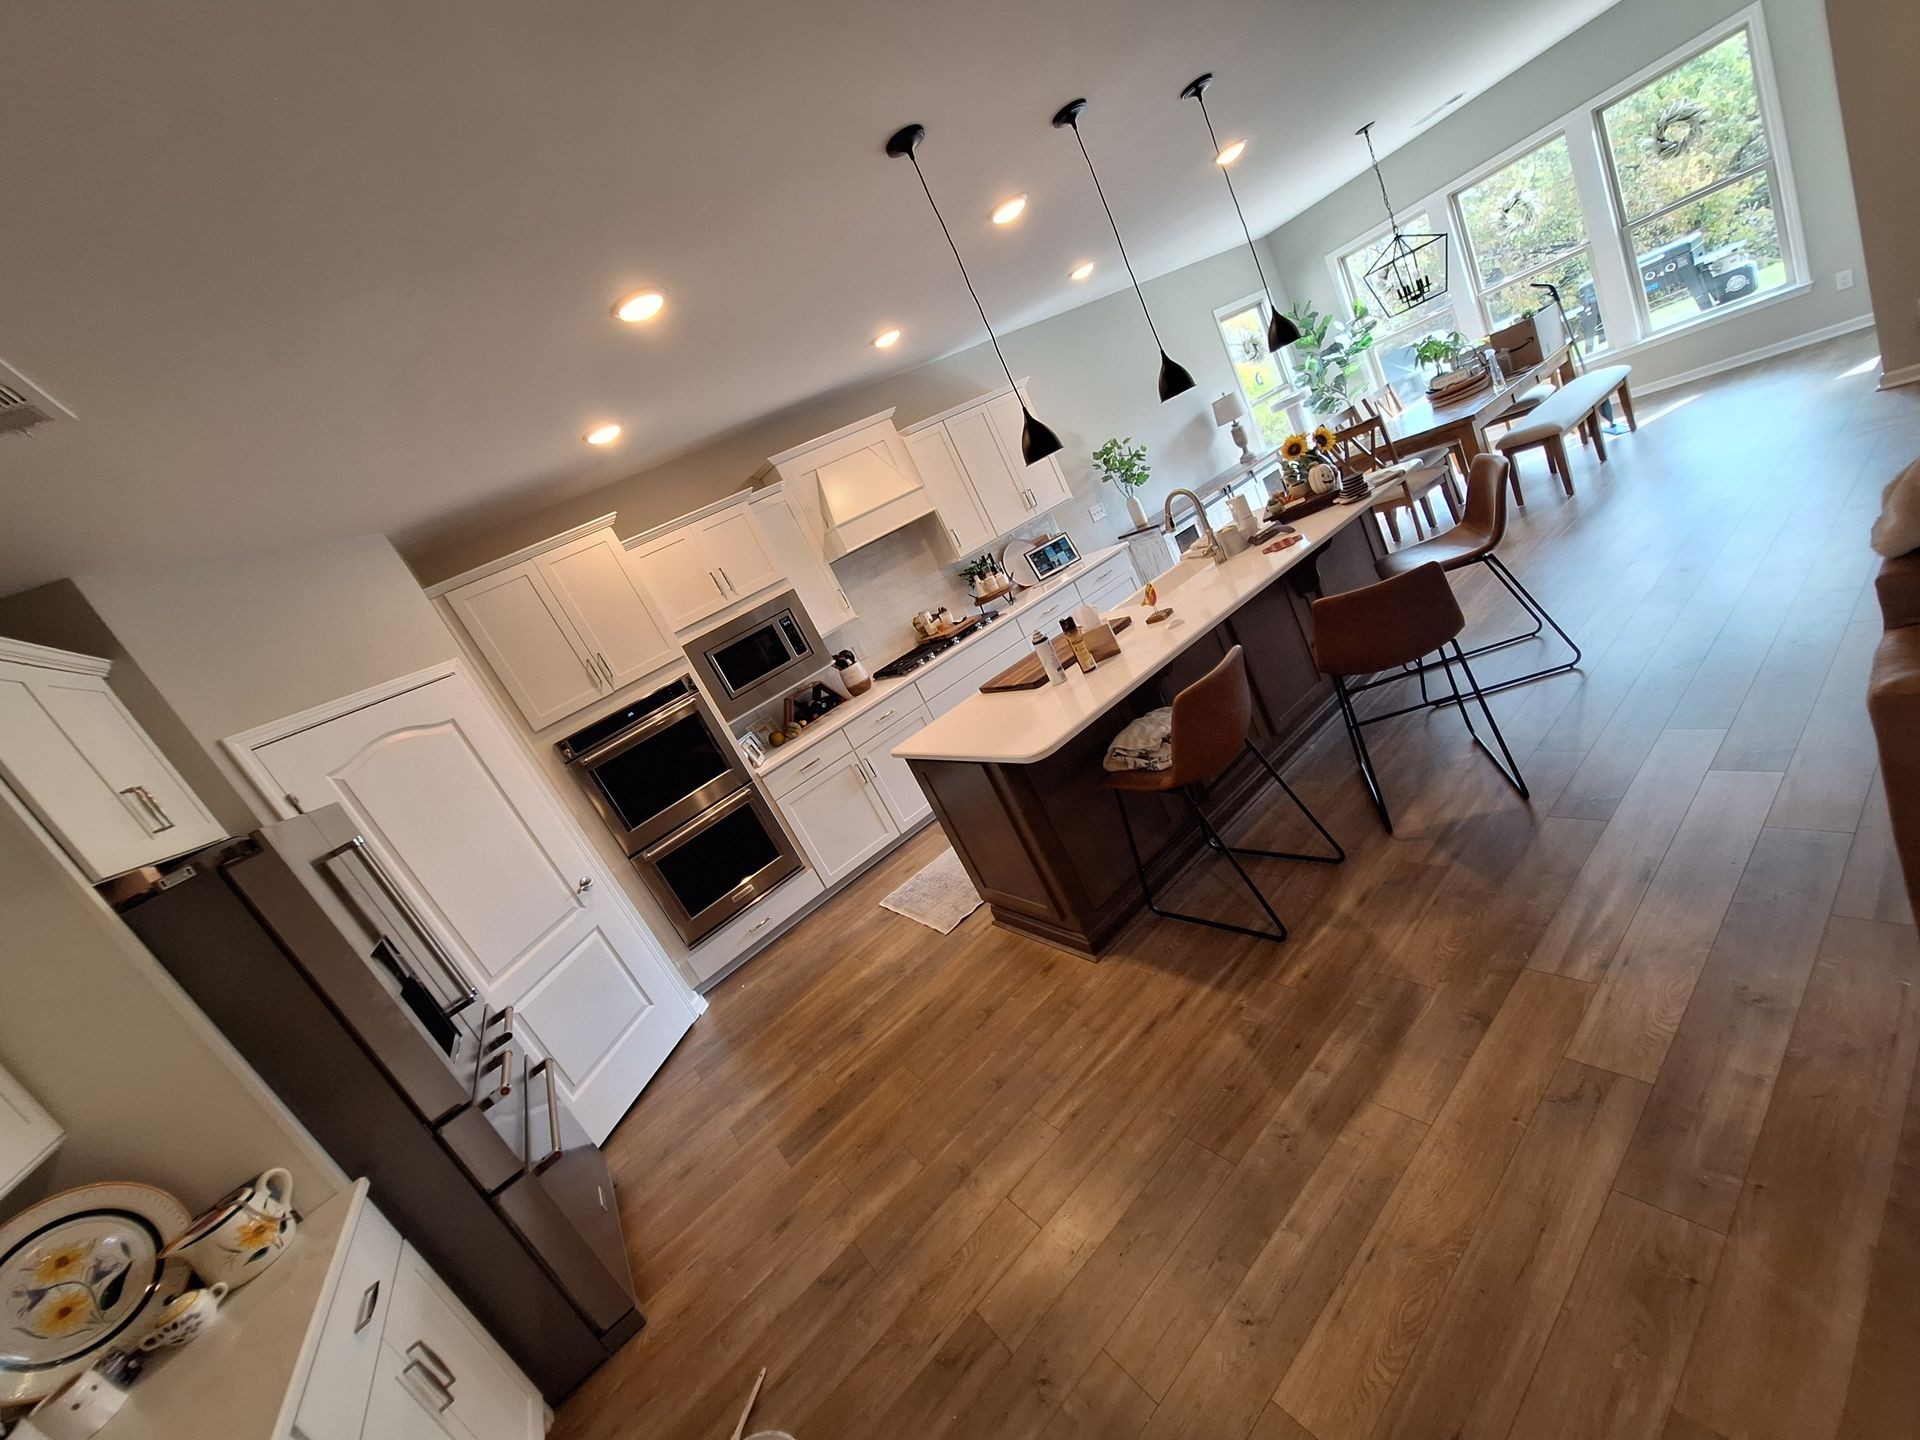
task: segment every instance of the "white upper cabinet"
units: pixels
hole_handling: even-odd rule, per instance
[[[780,582],[783,576],[744,498],[724,508],[626,542],[630,560],[667,627],[677,634],[688,630],[707,617]]]
[[[0,771],[88,877],[96,882],[197,849],[223,837],[222,828],[107,685],[108,661],[4,640],[0,645]]]
[[[616,690],[644,677],[682,654],[651,612],[622,547],[610,528],[577,539],[535,559],[551,590],[606,681]]]
[[[756,493],[751,503],[753,516],[776,565],[823,637],[858,615],[834,574],[812,542],[788,500],[783,482]]]
[[[967,475],[944,423],[906,434],[905,440],[928,495],[933,501],[945,533],[957,557],[971,553],[996,538],[995,531]]]
[[[438,589],[532,729],[542,730],[682,657],[655,613],[610,525],[605,524],[517,556],[472,578],[459,578]]]
[[[1035,514],[1071,500],[1071,492],[1055,456],[1048,456],[1030,465],[1025,464],[1021,443],[1024,420],[1021,397],[1010,393],[989,401],[986,409],[1005,458],[1026,498],[1030,514]]]
[[[985,406],[973,408],[944,422],[995,536],[1011,533],[1035,513],[1023,476],[1019,476],[1007,460]]]

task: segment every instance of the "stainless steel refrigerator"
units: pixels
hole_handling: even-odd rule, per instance
[[[556,1403],[641,1327],[608,1164],[556,1095],[547,1062],[516,1029],[512,1010],[487,1011],[453,959],[391,881],[342,808],[330,805],[170,865],[160,885],[122,907],[123,918],[345,1171],[370,1178],[374,1199],[552,1401]]]

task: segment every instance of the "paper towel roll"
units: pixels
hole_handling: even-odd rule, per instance
[[[1253,523],[1253,512],[1249,501],[1243,496],[1236,494],[1228,499],[1229,510],[1234,520],[1240,527],[1243,534],[1251,534],[1255,527]]]

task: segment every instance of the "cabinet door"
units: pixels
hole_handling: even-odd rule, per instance
[[[948,419],[945,424],[967,476],[996,536],[1010,533],[1026,522],[1035,509],[1028,503],[1025,483],[1009,466],[984,405]]]
[[[448,593],[446,599],[533,730],[553,724],[598,699],[612,688],[595,666],[586,647],[541,573],[538,561],[529,561],[474,581]]]
[[[90,879],[100,880],[210,844],[222,836],[222,829],[99,676],[0,662],[0,769]]]
[[[944,530],[957,558],[989,543],[996,535],[984,508],[973,490],[944,423],[904,437],[925,489],[935,505]]]
[[[468,1440],[469,1433],[450,1412],[451,1400],[438,1388],[423,1358],[406,1356],[389,1346],[382,1346],[366,1411],[363,1436],[373,1440]]]
[[[931,813],[931,805],[906,762],[892,755],[893,748],[929,723],[932,716],[923,705],[902,718],[879,736],[863,745],[858,751],[898,830],[904,832],[916,826]]]
[[[1024,416],[1020,397],[1010,394],[989,402],[986,408],[997,440],[1008,465],[1016,477],[1016,483],[1023,491],[1029,514],[1036,514],[1071,500],[1071,492],[1055,457],[1049,456],[1030,466],[1025,464],[1021,444]]]
[[[809,539],[784,492],[778,492],[753,502],[754,517],[774,560],[820,632],[825,635],[858,616],[836,576]]]
[[[611,689],[617,689],[640,679],[683,654],[655,618],[611,528],[581,538],[537,559],[549,586]]]
[[[831,886],[892,844],[898,833],[883,798],[857,757],[848,757],[777,801],[778,807],[824,885]]]
[[[758,529],[750,507],[744,504],[700,522],[708,552],[731,599],[744,599],[779,582],[783,576]]]
[[[656,613],[673,632],[681,632],[731,603],[734,598],[725,587],[701,526],[689,525],[629,549],[629,557],[637,569]]]
[[[542,1433],[542,1404],[536,1389],[408,1244],[402,1251],[383,1343],[405,1361],[419,1361],[425,1372],[423,1383],[402,1386],[409,1396],[432,1397],[427,1404],[435,1407],[452,1397],[440,1420],[457,1422],[449,1433],[474,1436],[476,1440],[536,1440]],[[374,1426],[371,1406],[367,1434],[386,1440],[387,1433]]]

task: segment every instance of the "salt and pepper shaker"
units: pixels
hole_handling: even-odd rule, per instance
[[[1055,651],[1050,637],[1042,631],[1037,630],[1032,633],[1031,641],[1049,685],[1057,685],[1065,683],[1066,677]]]

